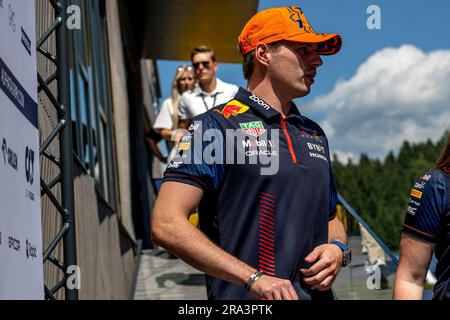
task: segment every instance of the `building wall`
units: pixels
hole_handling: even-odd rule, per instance
[[[111,84],[114,124],[114,136],[117,159],[118,190],[119,198],[118,209],[120,218],[124,226],[134,238],[134,232],[131,206],[132,206],[131,192],[130,169],[129,126],[129,112],[130,112],[126,78],[126,68],[124,64],[124,57],[121,34],[121,27],[117,0],[107,0],[106,5],[108,28],[109,54],[111,64],[110,68],[111,76]]]
[[[120,13],[120,30],[117,26],[116,32],[111,32],[118,41],[119,30],[122,42],[116,42],[117,46],[110,45],[112,54],[116,55],[120,54],[125,56],[126,66],[118,65],[118,77],[114,81],[121,82],[121,89],[126,85],[128,89],[128,127],[129,139],[127,143],[131,153],[128,162],[123,161],[131,177],[132,215],[136,237],[142,240],[143,249],[150,249],[154,247],[151,240],[150,227],[150,216],[153,205],[153,196],[154,192],[150,182],[151,157],[144,138],[150,127],[154,116],[154,108],[159,103],[160,93],[156,65],[153,61],[142,62],[142,42],[139,18],[141,12],[133,5],[137,3],[124,0],[108,1],[109,5],[113,4]],[[142,66],[146,63],[150,66],[145,71]],[[123,103],[118,107],[123,108]]]
[[[81,288],[79,292],[79,299],[128,299],[133,284],[134,260],[133,243],[129,237],[120,230],[120,223],[116,215],[109,206],[102,201],[98,201],[93,178],[76,164],[75,169],[75,192],[76,214],[77,248],[78,264],[81,270]]]
[[[81,271],[80,277],[81,287],[79,294],[79,299],[128,299],[133,283],[133,278],[135,267],[133,231],[132,224],[129,220],[123,219],[125,228],[115,211],[99,197],[94,180],[76,161],[74,167],[74,175],[76,230],[78,265]],[[42,199],[42,212],[43,246],[47,247],[61,227],[61,218],[54,206],[45,195]],[[58,124],[57,115],[48,98],[42,91],[39,95],[39,122],[41,143],[47,137]],[[48,0],[36,0],[37,30],[37,39],[45,32],[54,21],[54,12]],[[63,272],[47,261],[44,266],[44,278],[47,286],[51,287],[63,278]],[[41,178],[48,183],[59,174],[59,169],[46,158],[41,157]],[[51,75],[55,70],[54,65],[38,53],[38,70],[44,79]],[[118,196],[117,208],[121,208],[122,215],[128,211],[121,205],[129,201],[129,188],[126,182],[121,184],[121,192]],[[56,54],[56,41],[53,34],[45,44],[46,50]],[[59,142],[56,138],[47,150],[59,158]],[[63,248],[61,244],[54,250],[54,256],[62,261],[63,253]],[[128,153],[122,150],[122,146],[114,145],[117,152],[117,159],[122,159]],[[111,71],[124,62],[119,59],[112,59]],[[60,199],[60,188],[57,184],[52,190],[56,197]],[[57,85],[56,81],[51,84],[51,91],[57,96]],[[56,296],[60,299],[64,299],[64,290],[60,290]],[[118,176],[124,180],[130,179],[122,171]],[[116,19],[115,11],[107,18]],[[123,194],[125,199],[121,198]]]

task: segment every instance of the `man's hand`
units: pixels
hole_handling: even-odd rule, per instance
[[[277,278],[265,275],[264,275],[254,283],[249,292],[258,299],[261,300],[300,300],[290,281],[289,280]]]
[[[305,283],[312,286],[312,288],[320,291],[324,291],[330,289],[341,269],[343,255],[342,250],[337,246],[333,244],[325,244],[317,247],[305,258],[305,262],[313,265],[308,269],[300,269],[300,272],[303,274]]]

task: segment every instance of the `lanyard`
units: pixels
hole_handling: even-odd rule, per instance
[[[203,103],[207,111],[210,109],[209,107],[208,109],[208,106],[204,98],[204,94],[202,92],[201,96]],[[215,92],[214,97],[213,103],[211,109],[213,107],[215,106],[216,100],[218,93],[216,93]]]

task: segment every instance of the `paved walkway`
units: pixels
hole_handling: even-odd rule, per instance
[[[162,249],[154,249],[142,253],[135,295],[135,300],[206,300],[206,294],[204,274],[188,265],[180,259],[170,255],[168,252]],[[353,252],[353,256],[352,263],[349,267],[343,268],[333,287],[333,289],[336,299],[341,300],[370,300],[374,299],[379,300],[390,300],[392,296],[392,287],[395,269],[388,258],[388,279],[389,283],[388,287],[380,290],[370,290],[367,285],[368,276],[364,269],[367,256],[362,254],[360,250],[360,237],[351,237],[350,242]]]
[[[171,255],[166,251],[162,249],[155,249],[142,252],[134,300],[206,300],[206,291],[204,274],[188,265],[181,260]]]
[[[386,256],[387,270],[387,283],[384,284],[375,280],[375,276],[370,276],[367,274],[365,269],[368,256],[361,253],[361,239],[359,236],[349,237],[350,246],[352,249],[352,261],[350,265],[341,269],[341,271],[333,286],[333,291],[336,299],[341,300],[392,300],[392,291],[396,267],[388,256]]]

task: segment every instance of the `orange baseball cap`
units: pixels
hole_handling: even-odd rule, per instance
[[[282,40],[306,43],[311,43],[318,44],[317,52],[322,55],[331,55],[336,53],[340,50],[342,43],[342,37],[337,34],[330,34],[316,33],[307,20],[302,10],[296,6],[290,6],[288,7],[281,7],[266,9],[255,14],[247,23],[243,29],[238,39],[241,54],[245,56],[248,52],[253,51],[258,43],[265,43],[267,44]]]

